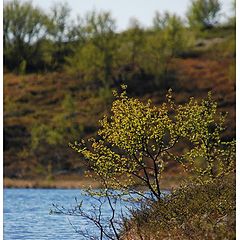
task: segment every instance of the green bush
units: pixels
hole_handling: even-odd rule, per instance
[[[27,2],[21,3],[17,0],[13,0],[11,1],[7,1],[4,5],[3,11],[4,17],[4,59],[5,63],[10,70],[18,70],[20,74],[25,73],[26,67],[32,64],[32,59],[36,58],[35,54],[38,53],[40,44],[35,44],[45,38],[44,31],[46,28],[47,19],[47,15],[43,13],[43,11],[37,7],[34,7],[31,2]]]
[[[153,26],[154,32],[145,36],[146,41],[143,47],[143,53],[141,56],[141,64],[146,73],[150,74],[154,76],[154,84],[162,89],[166,89],[170,84],[166,81],[168,81],[167,76],[169,69],[169,64],[173,57],[177,57],[187,50],[192,46],[193,42],[193,36],[185,27],[181,18],[175,15],[172,15],[166,12],[162,15],[157,12],[153,20],[154,24]]]
[[[71,144],[72,148],[79,152],[89,161],[90,167],[104,184],[104,186],[128,191],[131,185],[138,185],[145,186],[152,194],[155,198],[160,199],[162,195],[162,191],[160,181],[162,173],[169,161],[175,160],[180,163],[201,183],[208,182],[225,175],[234,170],[235,154],[235,142],[222,142],[221,135],[224,130],[224,126],[225,116],[217,114],[217,105],[212,99],[210,93],[207,99],[203,99],[200,103],[192,98],[185,104],[177,106],[172,100],[171,90],[167,96],[168,102],[157,107],[151,105],[150,99],[147,103],[143,103],[137,99],[127,97],[125,90],[119,95],[115,92],[116,100],[113,102],[110,117],[105,116],[100,122],[101,127],[98,131],[98,135],[96,139],[91,138],[86,143],[83,139],[80,143]],[[179,143],[186,144],[185,152],[177,153],[176,149]]]
[[[150,99],[146,104],[134,98],[129,98],[126,94],[126,86],[122,85],[123,93],[114,92],[115,99],[112,105],[110,117],[105,116],[100,122],[100,127],[95,138],[91,138],[86,141],[77,142],[69,145],[87,160],[95,178],[102,184],[103,188],[97,190],[87,189],[87,194],[97,200],[97,204],[92,205],[92,211],[85,212],[83,202],[77,203],[71,210],[54,204],[55,210],[50,213],[61,213],[67,215],[76,216],[88,223],[92,223],[99,228],[100,238],[113,239],[218,239],[234,239],[235,233],[235,195],[233,174],[235,167],[235,142],[223,142],[220,137],[224,129],[225,116],[217,114],[217,104],[212,100],[210,92],[207,98],[199,102],[192,97],[187,103],[177,106],[173,100],[171,90],[167,95],[167,102],[157,107],[152,105]],[[161,184],[162,173],[169,162],[175,160],[188,170],[190,177],[185,185],[168,195],[164,194]],[[122,230],[119,229],[119,220],[116,213],[118,201],[131,201],[131,203],[142,202],[144,203],[140,209],[131,211],[131,219],[123,219]],[[105,202],[111,210],[109,218],[101,214]],[[86,231],[80,229],[78,233],[84,236],[95,238]],[[184,151],[179,152],[178,143],[186,145]]]
[[[18,68],[18,74],[22,74],[21,75],[25,74],[26,70],[27,64],[26,60],[22,60]]]
[[[219,13],[221,9],[221,5],[219,1],[217,0],[191,0],[191,5],[188,10],[187,14],[188,22],[189,20],[189,25],[194,28],[201,29],[211,28],[217,24],[220,15]]]
[[[80,43],[77,48],[73,55],[66,58],[67,63],[66,68],[69,72],[75,74],[79,74],[86,81],[92,81],[99,82],[105,88],[109,88],[112,82],[112,72],[114,61],[114,55],[116,50],[115,41],[114,42],[115,36],[115,21],[109,12],[102,12],[98,13],[94,11],[88,13],[83,21],[86,23],[82,26],[82,30],[84,37],[84,44]]]
[[[60,113],[54,116],[51,122],[47,123],[36,123],[32,126],[31,131],[31,136],[30,151],[32,155],[36,160],[38,164],[44,168],[47,166],[51,166],[50,170],[58,170],[62,168],[66,162],[66,153],[64,152],[68,145],[69,141],[75,140],[82,134],[83,130],[82,126],[76,122],[76,107],[74,103],[74,100],[71,95],[66,95],[61,104]],[[46,172],[48,171],[46,168]]]

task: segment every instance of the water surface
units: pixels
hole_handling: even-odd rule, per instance
[[[89,196],[86,196],[82,190],[74,189],[4,189],[4,222],[3,226],[4,234],[4,240],[39,240],[43,239],[54,240],[62,240],[66,239],[70,240],[90,239],[90,237],[85,238],[74,230],[74,228],[89,232],[90,235],[99,236],[99,229],[91,223],[90,223],[85,219],[83,219],[78,216],[69,216],[58,214],[50,215],[50,210],[57,210],[52,205],[53,203],[68,209],[73,209],[76,205],[76,199],[79,202],[83,201],[82,207],[86,213],[98,214],[100,209],[96,208],[94,211],[92,207],[97,201]],[[132,207],[136,207],[136,204],[127,202],[116,204],[116,209],[115,216],[123,215],[127,215]],[[107,202],[102,205],[101,214],[102,224],[108,226],[112,213],[111,208]],[[164,192],[164,194],[168,194],[168,192]]]
[[[4,236],[4,240],[22,239],[26,240],[49,239],[47,240],[70,239],[74,240],[77,239],[85,239],[75,232],[69,221],[71,221],[75,226],[91,231],[89,232],[98,234],[98,229],[94,228],[84,221],[80,221],[79,217],[71,217],[60,215],[50,215],[49,212],[52,207],[52,203],[58,204],[62,206],[70,208],[76,205],[75,199],[76,197],[79,201],[84,200],[84,207],[87,211],[91,206],[91,201],[90,197],[84,196],[81,190],[57,189],[4,189]],[[104,214],[110,214],[110,209],[106,208]]]

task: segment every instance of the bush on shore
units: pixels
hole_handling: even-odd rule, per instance
[[[146,202],[139,210],[132,211],[130,220],[125,220],[123,233],[124,239],[172,239],[210,239],[235,239],[235,179],[232,174],[223,178],[214,180],[215,181],[202,184],[191,183],[186,186],[181,187],[172,193],[166,196],[161,200],[150,204]]]
[[[150,101],[146,104],[136,99],[127,97],[126,86],[122,85],[122,94],[114,93],[116,99],[113,103],[110,117],[105,116],[100,122],[100,127],[97,138],[93,138],[72,144],[70,146],[83,156],[89,163],[89,167],[95,174],[96,179],[105,187],[102,191],[88,191],[89,195],[100,201],[100,207],[93,206],[95,210],[98,208],[99,216],[88,215],[82,208],[82,203],[73,210],[67,212],[63,209],[57,210],[68,215],[80,216],[89,220],[98,226],[102,236],[108,239],[140,239],[235,239],[235,185],[233,177],[235,166],[235,141],[229,142],[224,142],[221,137],[224,130],[225,115],[217,113],[217,103],[213,101],[211,95],[199,102],[192,97],[187,104],[179,105],[175,104],[171,91],[167,95],[167,102],[158,107],[152,107]],[[174,160],[183,167],[189,173],[184,185],[177,190],[166,196],[162,191],[161,180],[162,175],[170,160]],[[131,211],[130,219],[123,219],[122,234],[118,235],[119,225],[115,213],[117,200],[125,200],[124,196],[134,196],[142,196],[138,201],[145,202],[141,207]],[[108,221],[110,227],[102,223],[101,209],[104,198],[108,200],[113,215]],[[188,144],[188,148],[182,153],[174,151],[177,143]],[[121,193],[114,193],[113,189],[121,190]],[[133,198],[127,200],[134,202]],[[149,196],[144,194],[148,192]]]

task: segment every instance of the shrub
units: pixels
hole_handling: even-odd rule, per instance
[[[201,29],[211,28],[216,25],[217,22],[219,17],[219,13],[221,9],[221,5],[219,1],[217,0],[192,0],[191,5],[188,10],[187,14],[188,22],[189,20],[189,25],[194,28]]]
[[[206,183],[203,185],[189,184],[181,188],[166,196],[160,201],[150,204],[147,202],[138,210],[132,211],[130,220],[125,220],[123,232],[124,239],[136,239],[189,239],[235,239],[235,181],[233,176],[229,176],[222,179],[218,179],[211,183]]]
[[[64,148],[68,146],[68,142],[76,138],[81,134],[83,130],[82,126],[77,124],[75,116],[76,112],[74,101],[71,95],[66,95],[62,102],[61,107],[62,112],[54,116],[50,123],[36,123],[31,129],[31,151],[32,155],[36,158],[39,165],[46,167],[48,165],[52,167],[47,169],[57,170],[62,168],[66,162],[66,154]],[[51,149],[51,151],[48,150]]]
[[[43,11],[37,7],[34,7],[31,2],[21,2],[17,0],[13,0],[5,2],[3,10],[4,18],[4,57],[5,65],[11,70],[18,70],[20,74],[25,73],[26,67],[29,67],[35,57],[36,53],[39,54],[40,49],[39,47],[41,40],[45,38],[46,25],[47,21],[47,15],[43,13]]]
[[[100,122],[100,127],[97,138],[91,138],[87,142],[83,140],[79,143],[70,144],[72,148],[82,154],[89,162],[90,167],[96,177],[102,184],[102,189],[86,191],[93,199],[92,210],[86,212],[83,207],[83,202],[76,201],[76,206],[70,209],[54,205],[55,210],[50,212],[80,217],[86,223],[92,223],[98,228],[100,239],[184,239],[201,238],[214,239],[225,236],[234,238],[234,216],[235,212],[234,191],[232,187],[231,173],[234,169],[235,151],[235,142],[226,143],[221,141],[221,134],[223,130],[224,116],[217,116],[217,104],[212,100],[211,95],[199,102],[192,98],[187,103],[177,106],[172,99],[171,90],[167,95],[167,102],[157,107],[152,105],[150,99],[146,104],[134,98],[129,98],[126,94],[126,86],[122,86],[123,90],[121,94],[114,92],[115,100],[112,105],[110,117],[105,116]],[[160,179],[167,163],[173,160],[180,162],[194,177],[190,183],[168,195],[164,195],[161,188]],[[124,221],[120,232],[118,215],[119,201],[143,201],[145,198],[145,205],[139,210],[132,210],[131,218]],[[87,239],[94,238],[88,231],[75,228],[77,232]],[[188,151],[180,152],[176,148],[179,143],[185,143]],[[103,208],[109,208],[111,212],[109,216],[103,215]]]
[[[166,12],[162,15],[157,12],[153,20],[153,27],[154,31],[152,34],[148,34],[146,38],[146,42],[144,46],[144,54],[142,54],[142,65],[146,73],[151,74],[154,76],[155,85],[163,89],[167,89],[170,84],[168,84],[167,79],[169,64],[173,57],[176,57],[190,48],[193,42],[193,36],[188,32],[184,26],[183,22],[180,17],[179,17],[174,14],[172,15]]]
[[[82,28],[82,32],[84,36],[84,44],[80,43],[78,47],[76,52],[71,56],[67,58],[67,64],[66,69],[73,73],[80,73],[86,81],[94,81],[98,80],[104,88],[109,88],[111,84],[112,76],[112,67],[113,63],[114,55],[116,48],[114,39],[115,33],[115,21],[109,12],[102,12],[98,13],[94,11],[87,14],[83,22],[85,22]]]
[[[129,191],[129,186],[138,184],[146,187],[151,193],[154,198],[160,199],[162,195],[160,180],[162,173],[169,161],[174,160],[184,165],[187,170],[198,177],[199,182],[211,181],[216,178],[221,177],[230,172],[234,169],[235,146],[235,142],[226,143],[221,141],[221,134],[224,130],[224,125],[225,117],[217,114],[217,105],[212,99],[210,93],[207,99],[204,99],[199,103],[192,97],[188,103],[182,105],[176,106],[172,99],[171,90],[167,96],[168,103],[164,103],[158,107],[152,106],[150,99],[146,104],[141,102],[137,99],[127,97],[125,90],[119,95],[115,92],[116,100],[113,102],[110,117],[105,116],[100,122],[101,127],[98,132],[98,137],[89,139],[86,143],[83,139],[80,143],[70,144],[73,148],[84,156],[89,162],[91,168],[103,183],[110,188],[117,188]],[[186,144],[185,152],[177,153],[176,149],[177,145],[182,142]]]

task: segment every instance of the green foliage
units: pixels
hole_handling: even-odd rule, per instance
[[[32,3],[28,1],[26,2],[21,2],[17,0],[10,1],[7,1],[4,5],[4,52],[4,64],[11,70],[16,70],[21,73],[20,69],[23,69],[23,64],[24,62],[27,71],[38,70],[50,70],[55,69],[64,63],[64,57],[66,57],[69,52],[69,46],[65,44],[68,39],[68,29],[67,22],[69,17],[70,9],[65,5],[61,4],[57,6],[53,6],[50,13],[45,13],[39,7],[34,7]]]
[[[176,120],[181,125],[180,129],[182,137],[187,137],[193,146],[184,156],[190,164],[188,168],[199,176],[198,180],[202,182],[213,179],[217,177],[221,177],[227,173],[231,172],[234,168],[235,158],[235,141],[229,142],[225,142],[221,141],[221,135],[225,128],[224,129],[225,116],[223,115],[217,116],[217,104],[212,101],[211,94],[209,94],[208,99],[202,101],[200,104],[192,98],[186,106],[179,106],[177,111]],[[199,164],[198,159],[202,162]]]
[[[105,105],[106,104],[110,104],[112,102],[112,98],[113,98],[111,89],[107,88],[100,88],[99,91],[99,96]]]
[[[58,153],[61,152],[60,148],[67,147],[68,142],[79,137],[83,130],[81,126],[77,123],[75,117],[76,111],[76,107],[73,99],[71,95],[66,95],[62,102],[61,107],[61,112],[53,117],[52,121],[48,124],[44,123],[38,123],[33,126],[31,130],[31,150],[32,154],[36,157],[39,164],[45,166],[49,164],[53,167],[61,168],[61,165],[64,165],[64,156]],[[49,149],[52,151],[49,154]],[[48,152],[48,154],[45,153]]]
[[[62,42],[67,40],[67,31],[68,23],[71,11],[67,3],[60,3],[53,5],[51,9],[50,23],[50,32],[55,41],[61,44]]]
[[[187,50],[192,45],[193,39],[192,35],[185,28],[181,19],[175,15],[172,15],[166,12],[162,15],[157,11],[153,20],[153,24],[154,33],[150,34],[146,38],[146,43],[144,47],[144,53],[142,57],[142,65],[147,74],[153,74],[156,86],[160,86],[164,89],[168,86],[166,81],[168,68],[169,63],[172,58],[177,56]]]
[[[185,27],[184,26],[183,22],[180,17],[166,13],[165,22],[165,27],[161,30],[163,30],[163,41],[166,42],[167,48],[169,52],[168,54],[171,56],[177,56],[184,51],[189,48],[190,45],[192,40],[192,35],[188,32],[187,32]]]
[[[18,70],[18,74],[22,74],[21,75],[25,74],[26,70],[26,64],[27,66],[26,60],[22,60],[19,66]]]
[[[134,80],[138,81],[135,83],[137,85],[142,72],[143,66],[144,51],[146,35],[144,30],[140,24],[137,19],[133,18],[130,21],[128,29],[120,34],[117,35],[115,40],[117,47],[115,52],[114,65],[114,77],[118,82],[122,82],[126,83],[130,85],[134,85],[134,81]]]
[[[127,97],[125,90],[120,95],[114,93],[116,100],[113,102],[110,117],[105,116],[100,122],[101,127],[98,132],[98,137],[87,142],[71,144],[71,146],[89,160],[91,167],[99,178],[103,180],[109,187],[124,188],[131,184],[139,183],[149,189],[156,198],[160,199],[161,194],[160,183],[160,179],[165,167],[170,160],[176,160],[185,166],[185,168],[196,174],[200,182],[205,182],[220,177],[234,170],[235,142],[227,143],[221,141],[221,134],[224,130],[223,125],[225,118],[217,115],[216,109],[217,105],[212,99],[210,95],[199,103],[195,99],[191,98],[189,102],[182,105],[176,106],[172,99],[171,90],[167,96],[168,103],[164,103],[158,107],[152,106],[150,99],[146,104],[141,102],[137,99]],[[179,142],[188,143],[188,148],[187,152],[181,153],[176,153],[176,148]],[[197,166],[197,160],[200,158],[204,161],[204,166]],[[127,181],[119,181],[120,177]]]
[[[67,58],[68,63],[66,68],[69,72],[82,74],[84,79],[88,81],[96,81],[96,80],[100,81],[103,87],[107,88],[111,85],[112,70],[114,62],[114,55],[116,47],[114,40],[115,20],[111,16],[110,12],[102,12],[98,13],[94,11],[87,14],[85,20],[85,24],[82,26],[82,30],[84,33],[86,44],[80,44],[75,52],[71,57]]]
[[[141,61],[142,49],[144,45],[145,36],[144,35],[144,31],[137,19],[131,18],[128,30],[124,33],[124,36],[122,40],[121,38],[122,43],[122,47],[125,47],[124,52],[121,48],[119,52],[120,56],[124,54],[123,59],[122,59],[124,62],[129,64],[133,66],[136,65],[140,65]]]
[[[36,67],[41,70],[47,71],[51,69],[53,69],[54,65],[53,63],[54,61],[54,51],[55,47],[53,43],[50,41],[46,39],[43,39],[37,43],[38,47],[38,51],[36,51],[34,58],[30,61],[32,61],[32,65]]]
[[[46,125],[37,125],[33,126],[31,133],[31,147],[33,150],[37,149],[41,141],[42,141],[46,138],[48,130],[48,129]]]
[[[68,58],[67,59],[67,63],[66,70],[71,74],[76,74],[82,76],[83,82],[88,83],[86,82],[96,81],[102,79],[103,75],[103,71],[102,71],[104,63],[103,62],[103,56],[101,52],[91,43],[88,43],[83,46],[79,46],[76,50],[76,54]]]
[[[73,99],[70,95],[66,95],[62,102],[61,107],[61,113],[60,113],[53,117],[51,124],[45,124],[35,125],[32,129],[32,141],[31,145],[33,149],[37,148],[41,141],[43,141],[47,144],[54,145],[61,144],[67,144],[70,135],[72,139],[78,138],[77,137],[81,132],[81,127],[77,125],[77,124],[74,120],[75,110],[75,106],[73,100]]]
[[[166,71],[168,60],[169,55],[168,53],[167,42],[163,41],[163,36],[161,32],[159,32],[152,35],[151,35],[146,39],[145,54],[144,53],[145,58],[143,60],[143,67],[146,73],[151,74],[153,74],[155,81],[156,86],[162,85],[161,86],[161,87],[165,87],[161,83],[163,78]]]
[[[66,3],[54,4],[48,12],[44,12],[40,8],[36,7],[30,2],[22,2],[18,0],[12,0],[4,3],[3,35],[4,51],[4,61],[5,69],[18,72],[25,64],[26,68],[26,72],[39,71],[49,71],[65,69],[69,72],[78,75],[84,83],[88,82],[96,82],[105,88],[110,88],[121,74],[122,81],[134,79],[140,75],[144,78],[146,73],[159,86],[163,85],[168,86],[162,80],[167,73],[168,65],[172,57],[178,56],[189,49],[193,44],[193,31],[185,27],[183,22],[178,16],[167,13],[161,14],[157,11],[153,21],[153,29],[143,29],[137,19],[131,19],[130,25],[126,31],[120,33],[116,33],[116,23],[109,12],[103,12],[91,11],[83,17],[79,15],[75,21],[70,18],[71,9]],[[219,1],[215,0],[194,0],[191,5],[187,14],[190,25],[195,28],[200,28],[200,30],[214,26],[219,16],[220,6]],[[230,20],[230,25],[234,27],[235,17]],[[124,68],[131,68],[131,71],[124,72]]]
[[[54,68],[58,68],[64,64],[65,62],[65,58],[67,54],[68,51],[70,51],[69,48],[65,43],[69,41],[69,35],[68,37],[70,25],[69,27],[70,15],[71,10],[69,7],[67,3],[57,3],[52,6],[50,15],[49,19],[48,30],[50,36],[55,46],[52,54],[53,56],[54,61],[52,61],[52,66],[53,64]]]
[[[217,22],[219,17],[219,13],[221,9],[221,5],[219,1],[217,0],[192,0],[191,5],[188,10],[187,15],[190,26],[194,28],[201,29],[211,28],[216,25]]]
[[[4,114],[5,116],[10,115],[12,115],[16,113],[18,109],[18,107],[16,103],[17,102],[15,102],[9,97],[5,95],[4,98]]]
[[[46,30],[46,25],[47,17],[39,8],[35,7],[34,8],[30,2],[19,3],[21,2],[15,0],[9,1],[4,4],[3,15],[4,13],[4,50],[6,50],[4,54],[4,59],[7,64],[11,63],[11,69],[18,68],[23,69],[23,65],[31,64],[31,60],[38,49],[36,44],[34,44],[44,37],[44,33]]]
[[[67,58],[67,63],[66,68],[68,72],[77,74],[86,82],[97,81],[101,82],[103,87],[107,88],[113,83],[113,79],[120,78],[125,81],[132,79],[135,73],[140,73],[140,68],[149,75],[153,76],[155,80],[155,84],[162,87],[161,81],[166,74],[169,61],[174,57],[187,50],[192,43],[192,36],[186,30],[181,19],[175,15],[171,15],[167,12],[163,17],[164,25],[155,28],[154,32],[150,33],[145,32],[136,19],[132,19],[128,30],[119,35],[114,34],[114,21],[108,13],[104,13],[96,14],[96,12],[91,12],[82,23],[82,32],[85,32],[85,42],[80,41],[74,55]],[[128,72],[123,69],[132,69]]]

